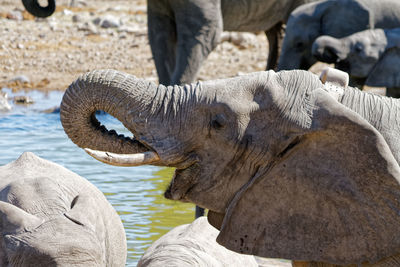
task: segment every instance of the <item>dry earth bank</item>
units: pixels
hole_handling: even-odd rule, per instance
[[[80,1],[73,7],[69,7],[67,0],[57,2],[57,12],[47,19],[35,19],[24,10],[20,0],[0,0],[0,87],[19,88],[23,87],[44,90],[63,90],[80,74],[95,69],[111,68],[130,73],[157,82],[157,76],[147,37],[147,25],[146,0],[116,1],[106,1],[96,0]],[[241,41],[235,43],[223,41],[209,57],[206,63],[201,70],[198,78],[202,80],[232,76],[241,73],[265,70],[268,45],[264,34],[248,35]],[[25,81],[25,85],[17,84]]]

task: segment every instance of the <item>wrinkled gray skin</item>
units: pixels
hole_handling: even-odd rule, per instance
[[[396,0],[325,0],[300,6],[292,12],[288,20],[284,39],[278,65],[278,70],[305,69],[309,69],[317,60],[313,57],[311,52],[313,43],[316,38],[322,35],[328,35],[337,38],[344,37],[363,30],[377,28],[393,28],[400,27],[400,1]]]
[[[219,231],[209,224],[206,217],[200,217],[192,223],[179,226],[170,231],[152,244],[146,251],[138,263],[137,267],[153,267],[176,266],[184,267],[201,266],[236,266],[257,267],[258,265],[254,257],[240,254],[228,250],[215,241]]]
[[[276,67],[281,45],[282,33],[282,23],[285,23],[291,11],[300,5],[311,2],[316,0],[212,0],[208,1],[198,0],[148,0],[148,31],[150,44],[160,83],[166,85],[181,84],[193,82],[202,64],[212,50],[216,47],[219,42],[222,31],[266,31],[269,44],[269,52],[267,68],[272,69]]]
[[[28,12],[34,16],[44,18],[50,16],[54,13],[56,7],[55,0],[48,0],[48,2],[47,6],[42,6],[40,5],[38,0],[22,0],[22,2],[25,8]]]
[[[152,165],[176,167],[175,174],[165,194],[166,198],[193,203],[209,210],[209,221],[221,230],[216,241],[232,251],[270,258],[280,258],[340,264],[373,263],[400,253],[400,185],[400,100],[369,94],[350,87],[346,88],[342,96],[334,98],[315,75],[306,71],[260,72],[237,77],[203,82],[182,86],[164,87],[114,70],[102,70],[88,73],[76,80],[67,90],[62,100],[60,116],[65,132],[80,147],[125,154],[154,151],[160,158]],[[100,125],[94,115],[96,110],[104,110],[121,121],[134,135],[133,139],[122,137]]]
[[[240,267],[288,267],[292,264],[280,260],[268,259],[239,254],[228,250],[216,242],[219,231],[209,224],[206,217],[201,217],[189,224],[181,225],[176,227],[157,240],[148,248],[139,261],[137,267],[157,267],[174,266],[185,267],[202,266],[215,267],[219,266]]]
[[[387,87],[387,96],[400,97],[400,37],[400,28],[387,30],[379,29],[362,31],[340,39],[328,36],[322,36],[316,39],[312,47],[312,55],[320,61],[330,63],[334,63],[337,68],[347,72],[358,80],[363,80],[365,85],[383,87]]]
[[[16,161],[0,167],[0,266],[125,266],[126,256],[126,242],[124,229],[119,216],[100,191],[85,179],[59,165],[40,158],[29,151],[20,156]]]

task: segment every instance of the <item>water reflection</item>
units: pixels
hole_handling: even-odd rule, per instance
[[[25,151],[31,151],[41,157],[57,163],[88,179],[100,189],[118,212],[123,222],[127,236],[128,252],[127,266],[136,266],[137,261],[149,245],[172,228],[178,225],[191,222],[194,216],[194,205],[167,200],[163,197],[163,193],[167,186],[173,173],[173,169],[150,166],[144,166],[132,168],[110,166],[96,161],[75,145],[68,139],[63,130],[60,122],[58,113],[47,114],[42,111],[55,106],[61,101],[62,92],[51,92],[44,94],[32,91],[28,94],[37,102],[30,106],[13,106],[13,110],[8,113],[0,113],[0,166],[16,159]],[[102,123],[120,133],[126,131],[120,123],[110,116],[103,114],[97,116]]]

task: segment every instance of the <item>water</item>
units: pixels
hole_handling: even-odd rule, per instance
[[[36,100],[35,104],[28,106],[13,105],[13,111],[6,113],[0,113],[0,165],[6,164],[16,159],[25,151],[30,151],[43,158],[57,163],[88,179],[102,191],[119,214],[126,230],[128,251],[127,266],[136,266],[138,260],[151,243],[177,225],[192,222],[194,215],[194,206],[189,204],[166,200],[162,195],[170,180],[174,170],[170,168],[161,168],[153,166],[146,166],[131,168],[110,166],[96,161],[70,141],[64,132],[59,117],[59,113],[48,114],[41,111],[59,105],[63,92],[50,92],[46,94],[33,91],[26,94]],[[99,120],[109,129],[114,129],[121,133],[127,132],[122,125],[110,115],[98,115]],[[11,91],[7,92],[12,95]]]

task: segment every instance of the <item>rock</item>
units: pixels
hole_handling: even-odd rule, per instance
[[[98,31],[95,25],[91,22],[86,22],[84,23],[79,26],[78,25],[78,30],[83,31],[85,31],[89,33],[90,34],[98,34]]]
[[[14,99],[14,103],[19,104],[27,105],[32,104],[34,103],[33,99],[31,97],[27,96],[15,96]]]
[[[118,28],[119,33],[120,32],[133,33],[137,33],[144,32],[142,33],[147,34],[146,29],[144,29],[140,27],[136,26],[137,27],[133,26],[129,26],[125,25]]]
[[[64,9],[62,13],[63,13],[63,15],[69,16],[74,14],[71,10],[65,9]]]
[[[7,19],[19,21],[22,21],[23,19],[23,15],[21,11],[17,10],[14,10],[10,12],[6,15]]]
[[[19,75],[17,76],[16,76],[9,81],[11,82],[20,83],[22,84],[26,83],[30,83],[30,80],[27,76],[23,75]]]
[[[82,17],[79,15],[74,15],[72,16],[72,20],[74,23],[78,22],[82,22]]]
[[[94,25],[98,25],[103,28],[119,28],[121,25],[120,19],[115,17],[111,15],[108,15],[102,18],[99,17],[93,20]]]
[[[6,93],[2,92],[0,92],[0,112],[6,112],[11,110],[11,107],[8,102],[8,97]]]
[[[116,6],[112,7],[107,8],[106,12],[107,11],[116,12],[127,11],[128,9],[127,7],[123,6]]]

